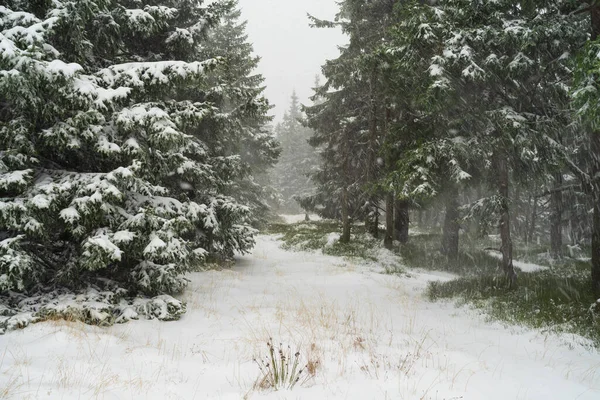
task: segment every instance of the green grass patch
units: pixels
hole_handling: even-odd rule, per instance
[[[410,242],[400,247],[400,254],[407,265],[417,268],[436,271],[444,271],[464,276],[486,274],[493,273],[499,269],[499,261],[482,250],[488,243],[471,243],[467,246],[462,245],[457,260],[450,259],[440,252],[441,241],[442,237],[438,234],[422,234],[410,237]]]
[[[311,251],[321,250],[323,254],[373,262],[379,262],[378,255],[382,247],[382,239],[375,239],[368,233],[363,225],[352,225],[351,243],[340,243],[338,239],[343,227],[338,221],[325,220],[296,223],[292,224],[271,224],[265,233],[282,235],[283,248],[292,250]],[[397,273],[403,271],[399,265],[385,265],[386,271]],[[379,236],[383,239],[383,233]]]
[[[519,274],[518,288],[508,289],[504,278],[491,275],[475,277],[464,277],[448,282],[431,282],[427,293],[432,300],[458,298],[463,303],[467,303],[483,310],[494,319],[535,328],[558,332],[575,333],[592,340],[596,346],[600,346],[600,316],[591,311],[590,307],[596,300],[591,289],[589,276],[579,273],[575,273],[569,276],[559,276],[552,270]]]
[[[532,263],[549,267],[549,269],[530,273],[519,272],[517,289],[509,289],[508,284],[500,269],[500,261],[487,253],[485,249],[501,247],[493,238],[471,238],[465,235],[461,237],[461,248],[458,260],[452,261],[440,253],[441,234],[423,234],[411,237],[411,242],[401,248],[401,253],[406,265],[431,270],[439,270],[455,273],[461,277],[448,282],[431,282],[428,288],[428,296],[433,301],[441,299],[457,299],[460,304],[468,304],[482,310],[493,319],[513,324],[551,331],[578,334],[591,340],[595,346],[600,346],[600,315],[591,311],[590,307],[596,300],[591,289],[590,278],[590,263],[565,257],[557,260],[552,260],[547,254],[547,246],[541,245],[515,246],[514,252],[515,260]]]

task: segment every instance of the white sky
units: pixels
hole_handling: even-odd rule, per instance
[[[308,97],[312,95],[315,75],[320,73],[320,68],[326,59],[336,58],[339,54],[337,46],[347,42],[344,36],[339,30],[310,28],[307,13],[322,19],[333,19],[338,9],[335,0],[239,0],[244,20],[248,20],[248,29],[249,41],[254,44],[255,53],[262,58],[258,71],[265,76],[267,88],[266,94],[272,104],[276,106],[273,112],[279,121],[288,106],[290,97],[294,88],[303,104],[309,104]]]

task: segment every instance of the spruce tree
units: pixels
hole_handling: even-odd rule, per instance
[[[72,288],[108,278],[137,292],[152,293],[180,291],[186,284],[183,274],[208,256],[229,257],[235,250],[244,252],[252,247],[254,231],[247,223],[249,210],[227,195],[235,179],[243,175],[241,157],[221,141],[223,121],[231,117],[212,100],[222,92],[209,75],[222,61],[202,57],[206,33],[231,6],[223,1],[204,6],[194,0],[169,0],[157,5],[151,1],[82,0],[49,2],[10,0],[0,7],[0,100],[2,104],[0,130],[0,290],[26,290],[36,285],[65,285]]]
[[[220,110],[218,130],[220,134],[218,140],[224,154],[239,154],[242,166],[240,174],[226,191],[239,202],[250,207],[250,220],[253,226],[262,226],[273,211],[269,205],[269,201],[275,194],[265,183],[268,170],[273,167],[280,153],[279,146],[269,126],[272,120],[269,114],[271,107],[264,95],[264,77],[256,72],[261,57],[256,56],[246,33],[247,22],[242,20],[238,0],[231,3],[231,10],[224,17],[221,23],[210,31],[202,52],[204,58],[221,58],[223,63],[210,75],[218,89],[210,99]]]

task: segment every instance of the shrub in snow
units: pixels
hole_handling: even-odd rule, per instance
[[[186,284],[183,274],[208,257],[230,258],[235,251],[244,252],[253,246],[256,231],[249,226],[250,208],[230,197],[231,188],[248,175],[233,143],[238,130],[227,129],[235,111],[222,109],[223,88],[217,84],[225,66],[219,58],[203,58],[202,51],[206,33],[232,5],[221,0],[202,7],[196,0],[166,0],[158,6],[152,1],[85,0],[75,1],[51,1],[7,0],[0,7],[0,291],[23,292],[39,284],[55,287],[84,288],[96,278],[111,278],[130,291],[153,295],[181,290]],[[63,302],[36,312],[44,318],[69,313],[92,323],[112,323],[114,307],[88,305],[63,307]],[[163,298],[145,306],[152,314],[161,319],[180,306]],[[252,149],[258,157],[273,144],[265,137]],[[134,317],[130,311],[122,319]]]

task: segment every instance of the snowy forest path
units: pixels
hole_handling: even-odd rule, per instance
[[[4,354],[0,367],[0,388],[12,386],[7,398],[102,399],[237,399],[244,398],[295,399],[559,399],[600,399],[600,356],[575,343],[569,347],[564,338],[519,328],[508,329],[498,324],[485,322],[481,316],[448,303],[431,303],[422,295],[428,281],[437,277],[417,272],[407,276],[384,275],[367,266],[320,254],[284,250],[276,236],[259,236],[253,253],[239,258],[233,269],[190,274],[191,284],[182,297],[188,303],[188,312],[179,322],[135,321],[124,325],[102,328],[61,321],[41,323],[0,337],[0,349]],[[260,392],[251,389],[260,372],[253,359],[267,356],[269,337],[276,343],[300,351],[302,359],[315,367],[315,377],[292,391]]]

